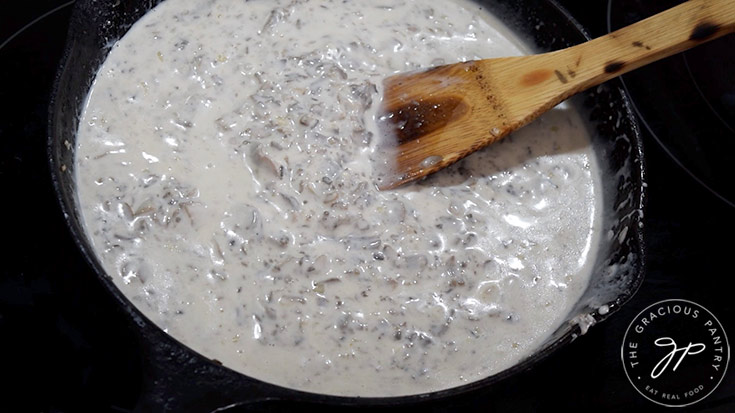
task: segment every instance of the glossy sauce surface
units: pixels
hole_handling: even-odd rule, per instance
[[[577,112],[561,105],[531,125],[422,182],[388,191],[376,190],[371,160],[379,160],[375,113],[383,77],[393,73],[463,60],[522,54],[526,50],[499,22],[471,3],[413,0],[373,3],[318,0],[237,1],[168,0],[149,12],[114,47],[98,74],[83,112],[78,133],[76,166],[78,197],[88,235],[105,269],[125,295],[150,319],[193,349],[247,375],[287,387],[336,395],[391,396],[429,392],[475,381],[505,369],[530,354],[562,321],[587,285],[598,242],[600,204],[599,175],[587,132]]]

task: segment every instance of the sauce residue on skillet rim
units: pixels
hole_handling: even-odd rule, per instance
[[[528,51],[500,22],[472,2],[437,3],[427,0],[384,1],[377,4],[321,0],[237,1],[167,0],[148,13],[115,44],[98,74],[84,107],[77,138],[76,165],[78,200],[87,234],[103,266],[120,290],[153,322],[196,351],[250,377],[301,390],[344,396],[397,396],[440,390],[478,380],[508,368],[530,354],[561,324],[586,287],[597,249],[600,224],[600,175],[585,126],[575,110],[562,105],[514,135],[417,184],[379,192],[372,179],[371,160],[379,160],[374,117],[383,78],[389,74],[463,60],[522,54]]]

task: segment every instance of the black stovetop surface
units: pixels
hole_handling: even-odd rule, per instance
[[[0,274],[0,364],[5,383],[0,388],[0,411],[133,411],[143,395],[145,352],[140,351],[141,342],[127,314],[119,308],[78,251],[68,231],[52,187],[46,157],[46,121],[51,85],[62,51],[72,4],[63,0],[40,0],[0,5],[0,151],[0,182],[5,194],[1,203],[5,239]],[[627,380],[620,358],[620,348],[626,328],[636,314],[654,302],[670,298],[683,298],[702,304],[719,318],[725,330],[735,335],[735,301],[731,287],[735,209],[702,186],[676,163],[643,127],[648,177],[648,204],[645,216],[647,267],[645,281],[635,297],[615,315],[591,329],[587,334],[526,371],[484,390],[447,402],[422,406],[426,411],[489,411],[536,411],[557,407],[561,409],[607,411],[664,409],[641,397]],[[607,32],[607,6],[604,1],[560,0],[594,37]],[[708,398],[686,409],[694,411],[735,411],[735,374],[731,367],[721,384]]]

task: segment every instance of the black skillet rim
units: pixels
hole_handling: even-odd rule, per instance
[[[635,93],[630,93],[630,88],[637,86],[631,80],[629,75],[623,75],[619,79],[634,111],[639,121],[648,132],[669,157],[696,182],[719,199],[728,205],[735,207],[735,198],[723,194],[722,185],[713,184],[711,179],[698,170],[698,167],[682,157],[680,152],[672,150],[660,130],[652,126],[645,116],[646,109],[635,97]],[[613,4],[615,0],[607,0],[606,13],[606,28],[609,33],[623,27],[613,28]],[[686,65],[686,52],[679,54]],[[618,17],[618,23],[625,23],[622,18]],[[715,111],[711,111],[717,117],[721,116]],[[657,65],[664,65],[662,62]],[[665,67],[670,70],[670,66]]]
[[[240,406],[244,407],[254,403],[285,400],[350,405],[358,404],[375,406],[418,403],[456,397],[484,388],[515,374],[528,370],[538,362],[583,334],[579,326],[575,325],[554,342],[515,365],[496,374],[471,383],[443,390],[413,395],[385,397],[367,397],[339,396],[301,391],[265,382],[227,368],[197,352],[167,334],[139,311],[121,292],[101,267],[96,258],[83,241],[86,237],[80,224],[68,218],[73,214],[65,200],[62,176],[66,171],[55,150],[62,144],[54,131],[56,108],[59,101],[61,83],[74,49],[74,42],[69,41],[75,38],[79,29],[72,25],[68,29],[66,45],[55,76],[50,96],[47,122],[47,156],[56,197],[75,243],[97,278],[139,328],[138,334],[144,336],[155,336],[154,340],[162,339],[188,353],[192,353],[200,362],[208,363],[210,367],[224,369],[265,389],[266,393],[272,392],[272,396],[257,397],[218,408],[217,411]],[[632,109],[630,100],[619,78],[606,83],[625,111],[623,118],[629,123],[631,147],[630,156],[634,164],[631,168],[635,180],[641,184],[633,186],[635,207],[639,214],[633,214],[628,227],[634,230],[633,236],[639,260],[637,274],[629,289],[615,299],[614,303],[609,303],[609,310],[603,314],[596,312],[592,315],[596,323],[605,320],[633,297],[642,284],[645,272],[646,250],[643,235],[643,219],[646,203],[646,172],[642,138],[637,119]],[[561,5],[555,0],[543,0],[558,12],[560,19],[564,19],[586,40],[592,39],[586,29]],[[74,3],[72,16],[81,14],[81,1]]]

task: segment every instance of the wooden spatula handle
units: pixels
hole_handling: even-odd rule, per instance
[[[397,150],[394,179],[387,179],[383,187],[389,188],[418,178],[453,163],[474,151],[498,140],[531,121],[571,96],[636,68],[735,31],[735,0],[690,0],[678,6],[609,34],[579,45],[546,54],[488,59],[441,66],[422,72],[393,75],[384,81],[383,119],[387,119],[385,129],[395,135]]]
[[[565,60],[570,64],[563,70],[557,69],[559,78],[578,84],[576,91],[580,91],[655,61],[688,49],[697,45],[704,41],[720,37],[735,31],[735,0],[691,0],[666,11],[581,45],[557,52],[573,54]]]

